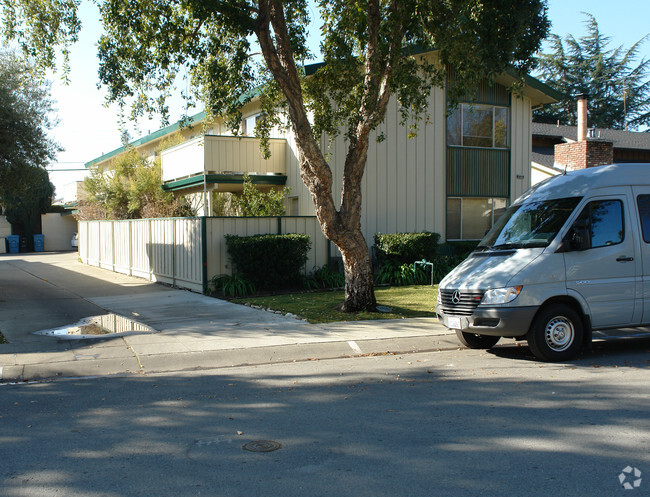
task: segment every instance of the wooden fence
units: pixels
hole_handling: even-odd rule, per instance
[[[311,248],[304,269],[305,274],[309,274],[314,267],[328,264],[329,246],[315,217],[291,217],[236,218],[232,217],[206,217],[132,220],[118,221],[79,221],[79,254],[82,262],[109,270],[200,292],[204,292],[211,277],[222,274],[232,274],[232,269],[226,246],[224,234],[247,236],[259,234],[283,234],[296,233],[307,234],[311,241]]]

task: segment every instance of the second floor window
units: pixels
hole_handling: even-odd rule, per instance
[[[460,104],[447,119],[447,142],[449,146],[492,148],[508,148],[509,144],[508,108],[489,105],[473,104]]]

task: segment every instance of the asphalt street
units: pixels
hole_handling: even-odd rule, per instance
[[[650,495],[649,341],[598,344],[595,350],[568,364],[538,364],[525,347],[505,346],[489,352],[464,350],[363,357],[244,367],[190,373],[130,375],[0,385],[0,497],[81,496],[341,496],[620,496]],[[275,450],[268,452],[248,451],[243,447]]]
[[[11,342],[0,347],[0,497],[83,496],[337,496],[583,496],[650,495],[649,339],[600,341],[574,361],[561,364],[539,363],[526,347],[508,340],[487,352],[459,348],[454,336],[430,319],[344,323],[319,326],[83,266],[67,253],[0,258],[0,328]],[[80,343],[33,335],[33,331],[66,323],[99,312],[133,316],[158,332]]]

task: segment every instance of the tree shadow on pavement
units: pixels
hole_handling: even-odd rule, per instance
[[[648,382],[630,368],[619,369],[633,393],[601,380],[593,368],[577,362],[574,367],[528,366],[525,376],[521,364],[483,355],[475,366],[443,365],[428,356],[415,354],[404,357],[375,357],[270,366],[197,375],[124,376],[0,386],[0,415],[3,432],[0,436],[0,495],[137,496],[223,495],[228,496],[479,496],[617,495],[622,490],[617,476],[625,466],[648,467]],[[279,451],[256,453],[241,449],[246,442],[267,440],[281,443]],[[473,352],[459,351],[457,360],[478,356]],[[637,355],[634,363],[647,368],[644,355]],[[502,349],[518,358],[522,351]]]

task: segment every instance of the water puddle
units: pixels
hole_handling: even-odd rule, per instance
[[[108,314],[104,315],[92,316],[83,319],[76,323],[62,327],[37,331],[33,334],[54,337],[65,340],[106,338],[112,336],[121,336],[137,334],[148,334],[159,333],[155,330],[148,326],[123,316],[115,314]]]

